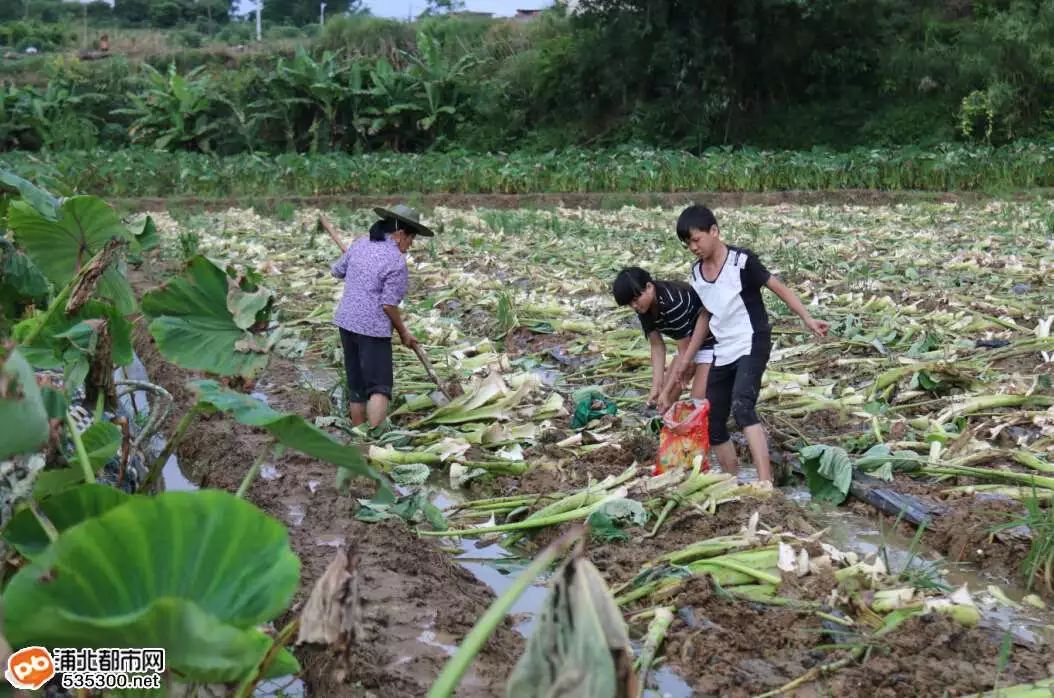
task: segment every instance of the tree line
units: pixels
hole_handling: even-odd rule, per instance
[[[207,152],[309,152],[442,149],[503,150],[639,144],[699,151],[718,145],[796,149],[968,142],[998,144],[1020,139],[1050,139],[1054,123],[1054,0],[711,0],[582,0],[573,14],[558,7],[526,22],[433,15],[408,23],[354,14],[331,17],[316,35],[291,45],[240,57],[203,49],[146,57],[142,63],[117,57],[88,66],[54,60],[36,85],[8,84],[0,95],[0,109],[10,116],[0,131],[0,149],[141,145]],[[170,0],[118,0],[113,12],[137,2],[152,8]],[[298,0],[266,0],[270,3],[318,7]]]

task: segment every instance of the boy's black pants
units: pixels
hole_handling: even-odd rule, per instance
[[[761,379],[771,354],[771,335],[767,333],[756,333],[753,338],[751,353],[743,356],[730,364],[711,367],[707,385],[707,398],[710,404],[709,426],[710,442],[713,447],[731,440],[727,425],[731,413],[740,429],[760,423],[756,410],[756,405],[761,385]]]

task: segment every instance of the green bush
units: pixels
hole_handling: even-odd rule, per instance
[[[205,38],[201,33],[193,29],[184,29],[175,33],[173,37],[176,44],[188,48],[200,48]]]
[[[955,105],[947,98],[920,98],[914,101],[909,100],[883,104],[874,110],[864,123],[859,133],[861,142],[884,146],[890,146],[914,144],[928,147],[941,143],[953,141],[957,136],[953,116]]]
[[[237,21],[229,23],[225,26],[217,33],[215,38],[219,41],[233,45],[247,44],[252,42],[255,37],[255,26],[246,21]]]
[[[305,39],[305,32],[299,27],[290,25],[279,25],[267,27],[263,30],[264,40],[276,40]]]
[[[41,51],[59,49],[76,41],[76,33],[65,24],[48,23],[30,20],[28,21],[16,21],[0,24],[0,46],[14,48],[21,51],[30,46],[35,46]]]

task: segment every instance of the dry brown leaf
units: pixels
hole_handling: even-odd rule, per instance
[[[348,649],[361,635],[361,608],[358,571],[359,555],[357,548],[352,547],[350,551],[340,548],[322,576],[317,581],[300,617],[300,625],[296,644],[314,643],[327,645],[336,649]]]

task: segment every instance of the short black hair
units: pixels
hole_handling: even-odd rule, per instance
[[[645,270],[639,267],[628,267],[621,270],[615,278],[612,288],[613,295],[618,305],[623,306],[627,305],[637,298],[644,291],[647,284],[653,281],[651,275]]]
[[[696,229],[704,231],[709,231],[712,227],[717,225],[717,220],[713,212],[707,207],[700,205],[693,205],[686,208],[679,216],[676,227],[677,236],[683,243],[687,243],[691,236],[691,230]]]

